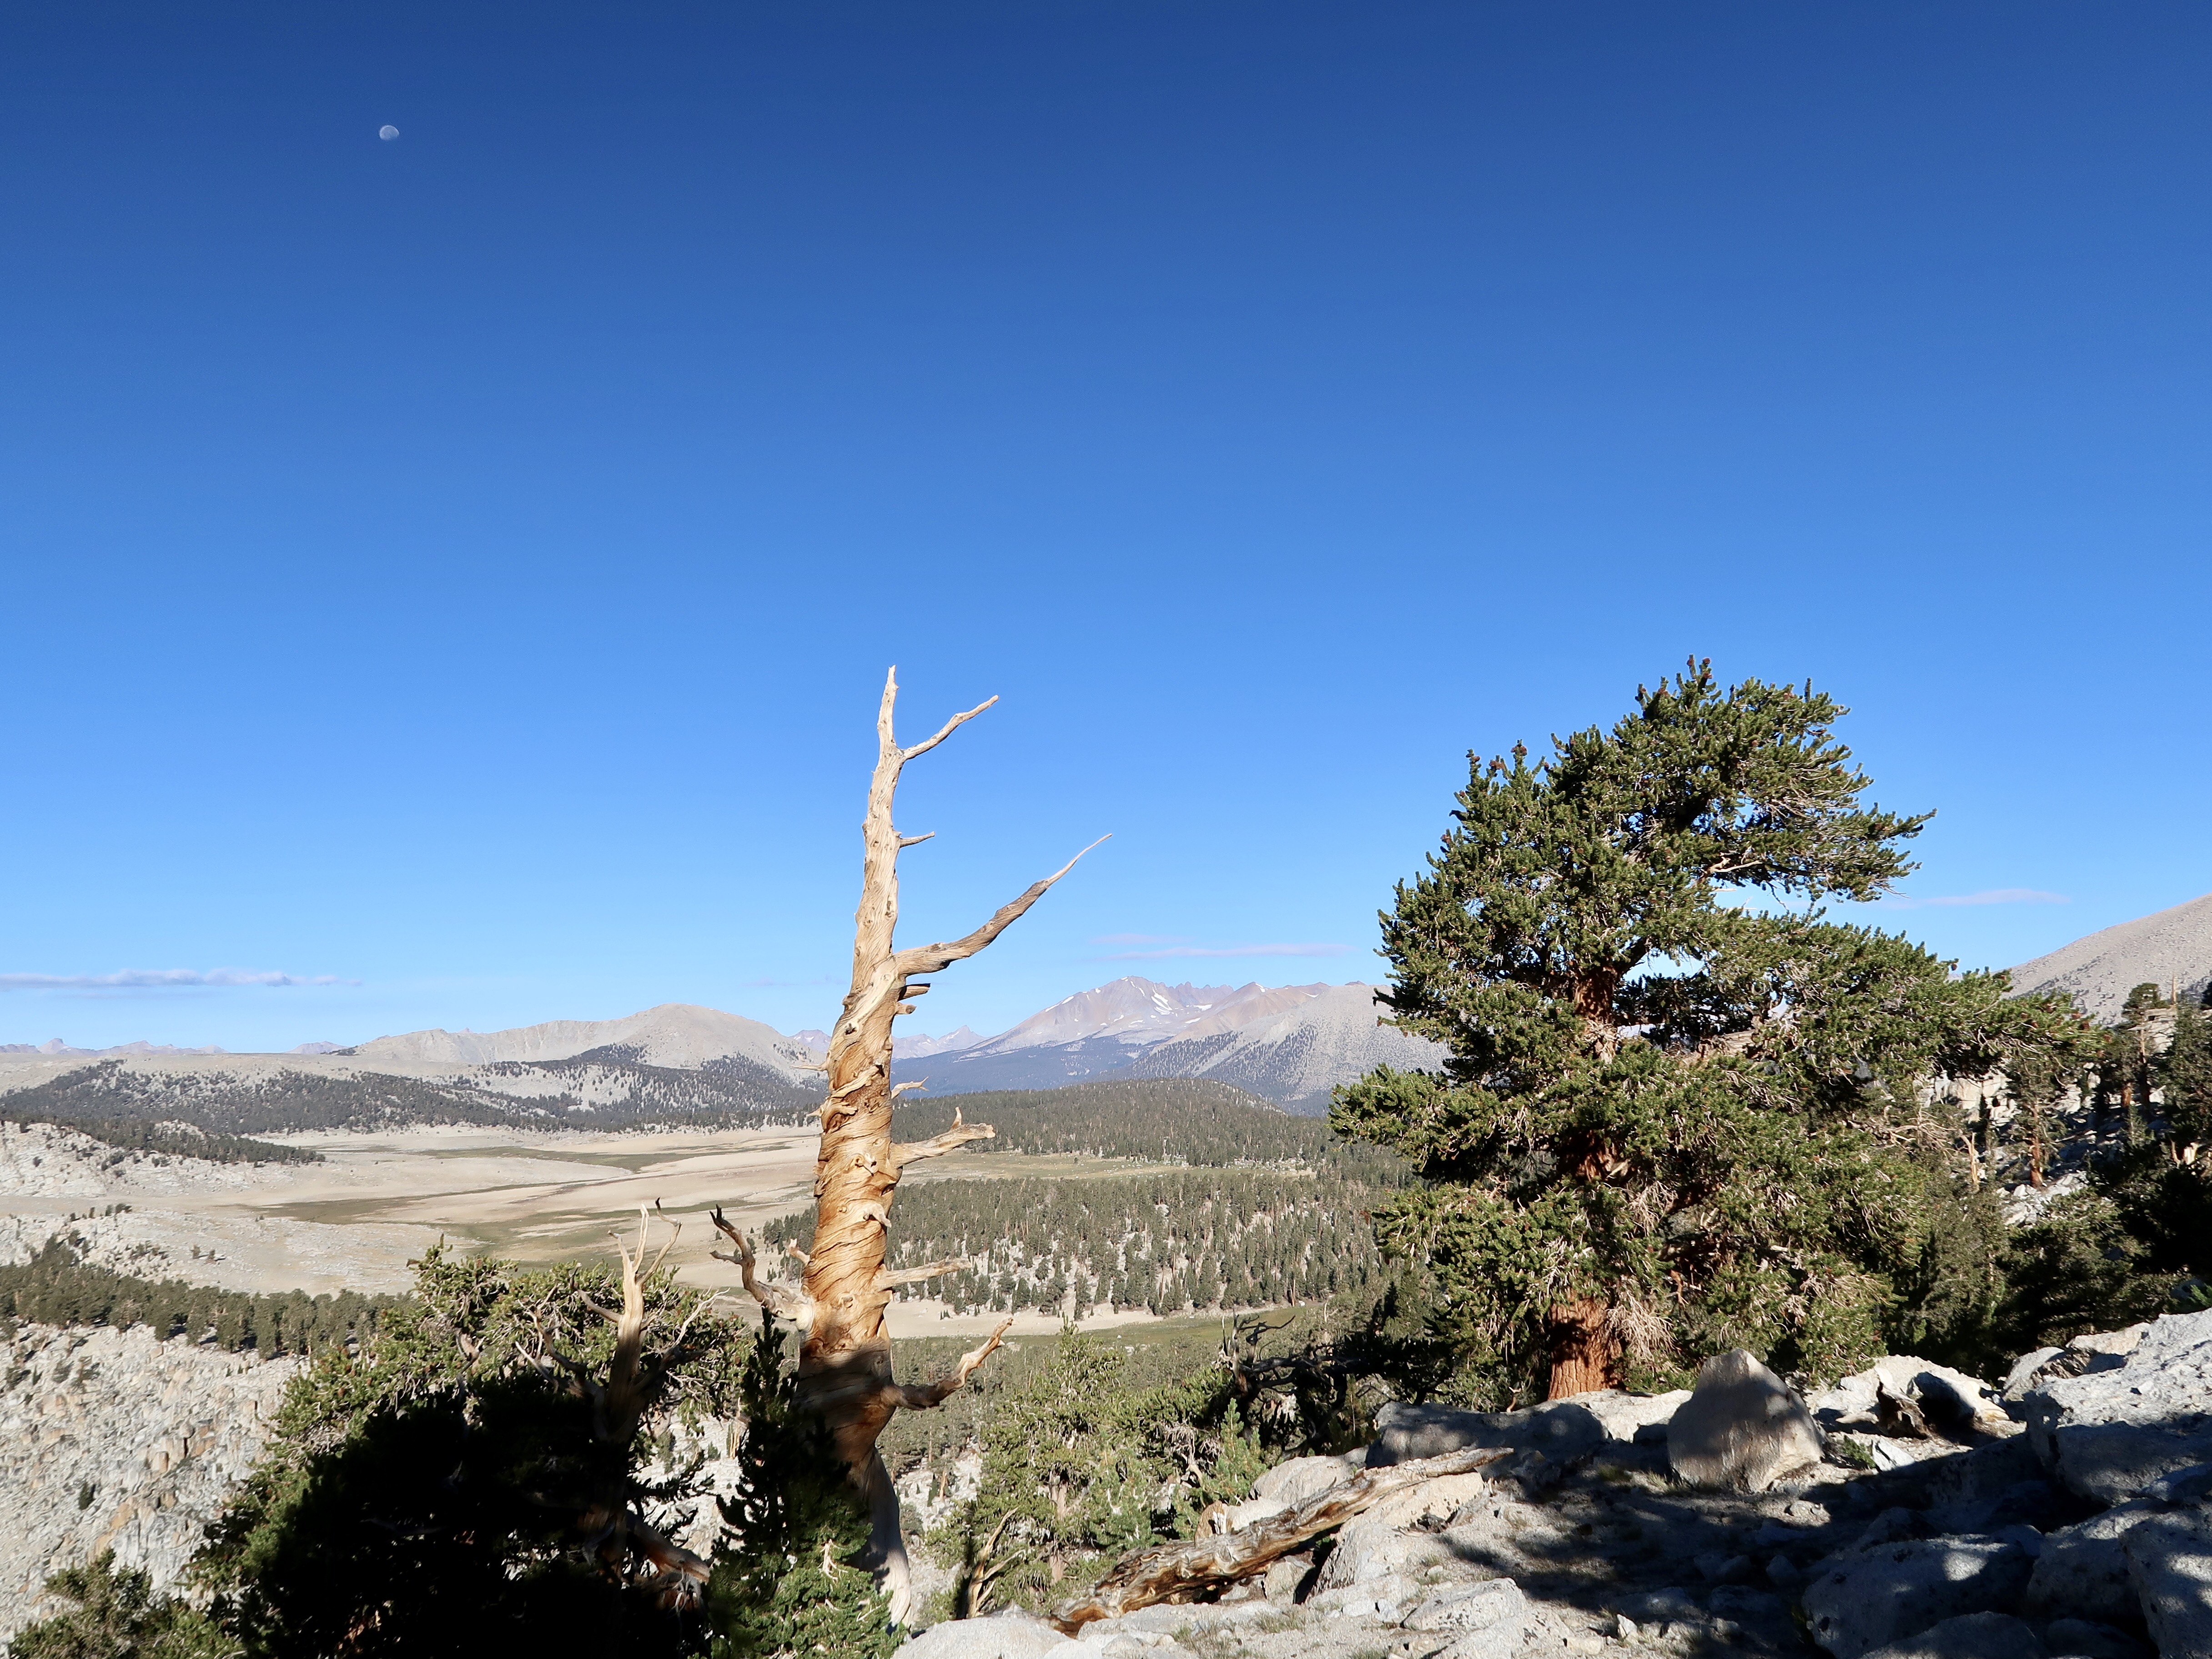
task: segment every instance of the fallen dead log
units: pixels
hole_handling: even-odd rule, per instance
[[[1384,1498],[1431,1479],[1474,1472],[1510,1455],[1506,1448],[1471,1448],[1425,1459],[1412,1460],[1357,1474],[1275,1516],[1229,1533],[1170,1542],[1133,1555],[1109,1571],[1089,1593],[1065,1602],[1047,1615],[1054,1626],[1071,1635],[1088,1623],[1164,1603],[1184,1601],[1265,1571],[1269,1565],[1362,1513]]]

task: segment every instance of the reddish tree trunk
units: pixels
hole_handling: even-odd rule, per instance
[[[1581,1393],[1621,1386],[1620,1346],[1608,1331],[1608,1304],[1601,1299],[1587,1298],[1554,1309],[1549,1322],[1551,1365],[1547,1398],[1558,1399]]]

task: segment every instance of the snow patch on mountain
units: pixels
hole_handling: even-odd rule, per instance
[[[1328,988],[1283,1015],[1235,1030],[1188,1036],[1151,1048],[1134,1061],[1131,1073],[1139,1076],[1201,1078],[1228,1083],[1297,1111],[1325,1112],[1331,1091],[1384,1064],[1403,1070],[1434,1068],[1444,1059],[1441,1046],[1379,1023],[1375,987],[1356,983]]]

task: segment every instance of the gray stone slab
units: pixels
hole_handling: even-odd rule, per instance
[[[2130,1623],[2137,1616],[2137,1595],[2130,1579],[2124,1542],[2128,1531],[2161,1511],[2154,1504],[2136,1504],[2120,1506],[2046,1535],[2028,1586],[2024,1609],[2032,1616],[2047,1618],[2067,1616],[2109,1623]]]
[[[1604,1423],[1595,1413],[1569,1399],[1508,1413],[1479,1413],[1438,1406],[1391,1402],[1376,1413],[1377,1437],[1368,1449],[1364,1467],[1373,1468],[1474,1447],[1497,1447],[1523,1454],[1536,1453],[1556,1469],[1571,1468],[1599,1450],[1608,1438]]]
[[[2018,1605],[2032,1575],[2034,1559],[2026,1541],[2012,1536],[1966,1535],[1901,1540],[1850,1550],[1820,1562],[1802,1595],[1810,1638],[1838,1659],[1855,1659],[1949,1619],[1969,1613],[2009,1611]]]
[[[2027,1392],[2022,1402],[2031,1442],[2046,1468],[2072,1492],[2106,1504],[2125,1503],[2155,1480],[2194,1464],[2212,1462],[2212,1311],[2162,1317],[2152,1322],[2118,1364],[2041,1384]]]
[[[2144,1623],[2162,1659],[2204,1659],[2212,1654],[2212,1512],[2200,1508],[2148,1519],[2127,1532],[2124,1548]]]
[[[985,1618],[945,1622],[921,1632],[898,1650],[902,1659],[1038,1659],[1067,1641],[1060,1630],[1025,1613],[1010,1612]]]
[[[1865,1659],[2046,1659],[2047,1649],[2031,1627],[2018,1619],[2000,1613],[1982,1613],[1950,1618],[1909,1638],[1872,1650]]]

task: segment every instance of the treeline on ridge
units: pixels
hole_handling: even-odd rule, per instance
[[[1292,1115],[1234,1086],[1206,1079],[1109,1079],[1044,1091],[1010,1091],[902,1100],[895,1114],[895,1134],[901,1140],[924,1140],[951,1127],[956,1109],[967,1121],[991,1124],[996,1137],[969,1144],[963,1158],[1006,1152],[1121,1158],[1164,1163],[1224,1166],[1261,1164],[1325,1167],[1383,1186],[1403,1181],[1407,1166],[1394,1152],[1334,1135],[1325,1119]]]
[[[260,1076],[221,1070],[166,1071],[105,1060],[0,1097],[0,1118],[67,1125],[183,1122],[216,1134],[242,1136],[314,1130],[381,1129],[417,1124],[472,1124],[533,1128],[623,1128],[647,1123],[685,1127],[762,1126],[799,1121],[811,1111],[819,1096],[748,1061],[721,1062],[694,1071],[580,1058],[565,1060],[503,1063],[477,1068],[477,1075],[434,1080],[374,1073],[339,1075],[288,1069]]]
[[[0,1121],[25,1125],[45,1124],[72,1131],[117,1150],[103,1161],[111,1167],[135,1153],[162,1160],[174,1157],[223,1164],[311,1164],[323,1161],[320,1152],[207,1129],[188,1122],[134,1118],[70,1116],[42,1106],[22,1107],[19,1096],[0,1096]]]
[[[179,1334],[233,1352],[252,1347],[263,1357],[320,1351],[333,1344],[366,1340],[382,1317],[403,1298],[347,1292],[312,1297],[299,1290],[279,1294],[255,1294],[191,1284],[177,1278],[154,1281],[87,1262],[69,1234],[51,1238],[29,1261],[0,1267],[0,1316],[39,1324],[147,1326],[159,1340]]]

